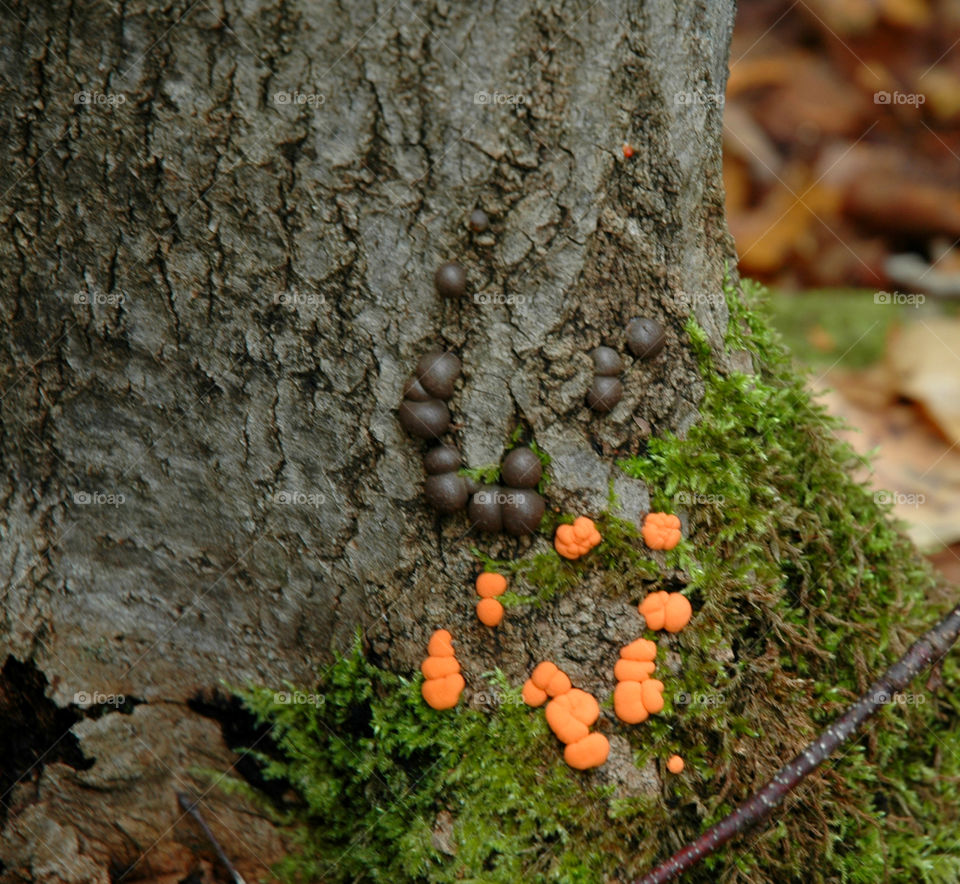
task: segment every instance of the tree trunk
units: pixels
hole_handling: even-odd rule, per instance
[[[517,426],[552,458],[549,508],[593,514],[607,508],[611,481],[629,520],[646,511],[646,487],[614,470],[616,457],[636,451],[646,432],[685,431],[696,419],[703,385],[682,326],[693,312],[721,360],[726,311],[720,284],[733,252],[723,216],[720,116],[734,3],[529,2],[524,4],[250,3],[15,4],[3,7],[3,298],[2,459],[5,482],[0,558],[4,574],[0,644],[5,756],[1,881],[71,882],[182,878],[201,839],[177,806],[175,791],[200,784],[195,767],[226,768],[236,760],[218,725],[205,715],[216,685],[305,683],[360,627],[379,662],[401,672],[416,668],[432,628],[453,630],[465,670],[477,673],[499,666],[514,680],[544,657],[563,657],[588,687],[594,665],[619,639],[625,604],[595,595],[584,626],[605,640],[566,649],[561,613],[550,605],[510,619],[494,638],[476,625],[469,586],[477,567],[470,546],[509,559],[547,548],[549,541],[478,537],[463,514],[438,518],[423,502],[423,444],[404,433],[396,418],[404,382],[421,354],[434,345],[457,352],[465,369],[450,404],[455,426],[447,436],[473,468],[497,463]],[[624,325],[637,314],[657,317],[667,328],[667,348],[656,360],[628,362],[623,401],[606,417],[585,409],[593,347],[605,342],[625,354]],[[257,878],[283,848],[273,829],[237,801],[210,793],[204,807],[217,834],[249,862],[240,871]],[[452,258],[467,270],[467,296],[445,301],[433,287],[434,269]],[[492,219],[487,233],[471,233],[465,219],[479,205]]]

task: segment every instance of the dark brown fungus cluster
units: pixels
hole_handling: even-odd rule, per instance
[[[454,354],[437,351],[431,351],[423,356],[418,363],[415,374],[404,385],[404,398],[399,408],[398,417],[405,430],[419,438],[431,440],[440,438],[450,426],[450,414],[445,401],[453,394],[453,386],[461,371],[461,362]]]
[[[520,447],[509,452],[501,466],[501,476],[505,486],[484,486],[472,495],[468,507],[468,515],[473,525],[483,532],[498,533],[502,531],[514,536],[525,536],[534,532],[538,527],[545,511],[545,503],[542,497],[535,489],[542,476],[542,466],[539,458],[530,448]]]
[[[444,444],[431,449],[424,458],[424,466],[428,475],[424,485],[425,496],[429,504],[440,513],[449,514],[464,509],[467,503],[468,487],[466,479],[458,473],[461,466],[461,458],[457,449],[452,446]]]
[[[619,354],[610,347],[600,346],[593,351],[593,355],[595,370],[595,376],[586,396],[587,404],[592,410],[602,413],[610,412],[621,399],[623,394],[623,386],[618,376],[623,370],[623,363]]]

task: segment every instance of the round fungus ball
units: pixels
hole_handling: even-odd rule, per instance
[[[627,345],[637,359],[649,359],[656,355],[662,350],[665,343],[665,335],[663,327],[657,320],[647,317],[633,318],[626,327],[626,337]]]
[[[403,397],[415,401],[426,401],[434,397],[425,389],[416,375],[412,375],[406,382],[403,389]]]
[[[462,366],[460,361],[453,353],[437,351],[431,351],[420,358],[417,365],[416,376],[423,388],[432,396],[445,400],[452,396],[455,382],[460,374]]]
[[[683,758],[675,753],[667,760],[667,769],[674,774],[679,774],[684,770],[685,764]]]
[[[496,533],[502,530],[503,524],[501,499],[503,495],[502,489],[496,486],[484,486],[472,495],[468,504],[468,515],[471,523],[481,531],[488,533]]]
[[[607,346],[600,346],[595,348],[592,354],[595,368],[595,374],[603,376],[616,376],[623,372],[624,368],[622,359],[617,351]]]
[[[470,214],[468,223],[470,228],[473,232],[480,233],[485,232],[489,225],[489,219],[487,214],[481,208],[476,208]]]
[[[437,269],[434,279],[437,290],[442,297],[453,298],[462,298],[466,291],[466,275],[462,266],[455,262],[448,262],[443,264]]]
[[[525,536],[534,532],[538,527],[543,517],[545,510],[545,501],[537,492],[531,489],[512,489],[507,489],[502,509],[503,528],[509,534],[515,536]]]
[[[431,399],[420,402],[406,399],[401,402],[398,411],[398,417],[401,424],[409,433],[423,439],[437,439],[448,429],[450,422],[450,413],[445,403],[439,399]]]
[[[461,510],[466,506],[468,494],[467,489],[462,477],[455,472],[449,472],[428,476],[424,485],[425,496],[429,504],[440,513],[449,514]]]
[[[586,395],[586,401],[589,408],[600,413],[606,413],[612,410],[621,400],[623,393],[623,385],[617,377],[601,375],[596,375]]]
[[[451,445],[442,444],[431,449],[424,458],[424,468],[428,474],[433,475],[455,472],[461,467],[461,459],[459,451]]]
[[[505,484],[512,488],[532,488],[536,486],[542,477],[542,465],[540,460],[533,450],[527,447],[519,447],[510,451],[503,460],[501,468],[501,476]]]

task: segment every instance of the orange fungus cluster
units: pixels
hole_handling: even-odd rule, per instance
[[[577,559],[595,547],[602,541],[602,537],[592,520],[584,516],[579,516],[572,524],[561,524],[556,530],[554,541],[555,548],[560,555],[569,559]]]
[[[459,663],[456,659],[452,644],[451,634],[447,630],[441,629],[434,632],[428,644],[428,655],[421,665],[424,681],[421,686],[421,692],[424,699],[432,708],[440,710],[449,709],[456,705],[465,686]]]

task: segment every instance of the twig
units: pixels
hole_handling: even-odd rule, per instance
[[[873,683],[863,696],[790,763],[785,766],[755,794],[722,820],[639,880],[634,884],[663,884],[691,867],[736,835],[770,815],[773,809],[809,774],[845,742],[896,693],[900,691],[915,677],[944,656],[960,636],[960,604],[910,647],[906,654]]]
[[[186,813],[190,814],[200,826],[220,860],[232,878],[235,884],[247,884],[231,863],[206,822],[200,813],[196,803],[185,792],[178,792],[177,797],[180,805]]]

